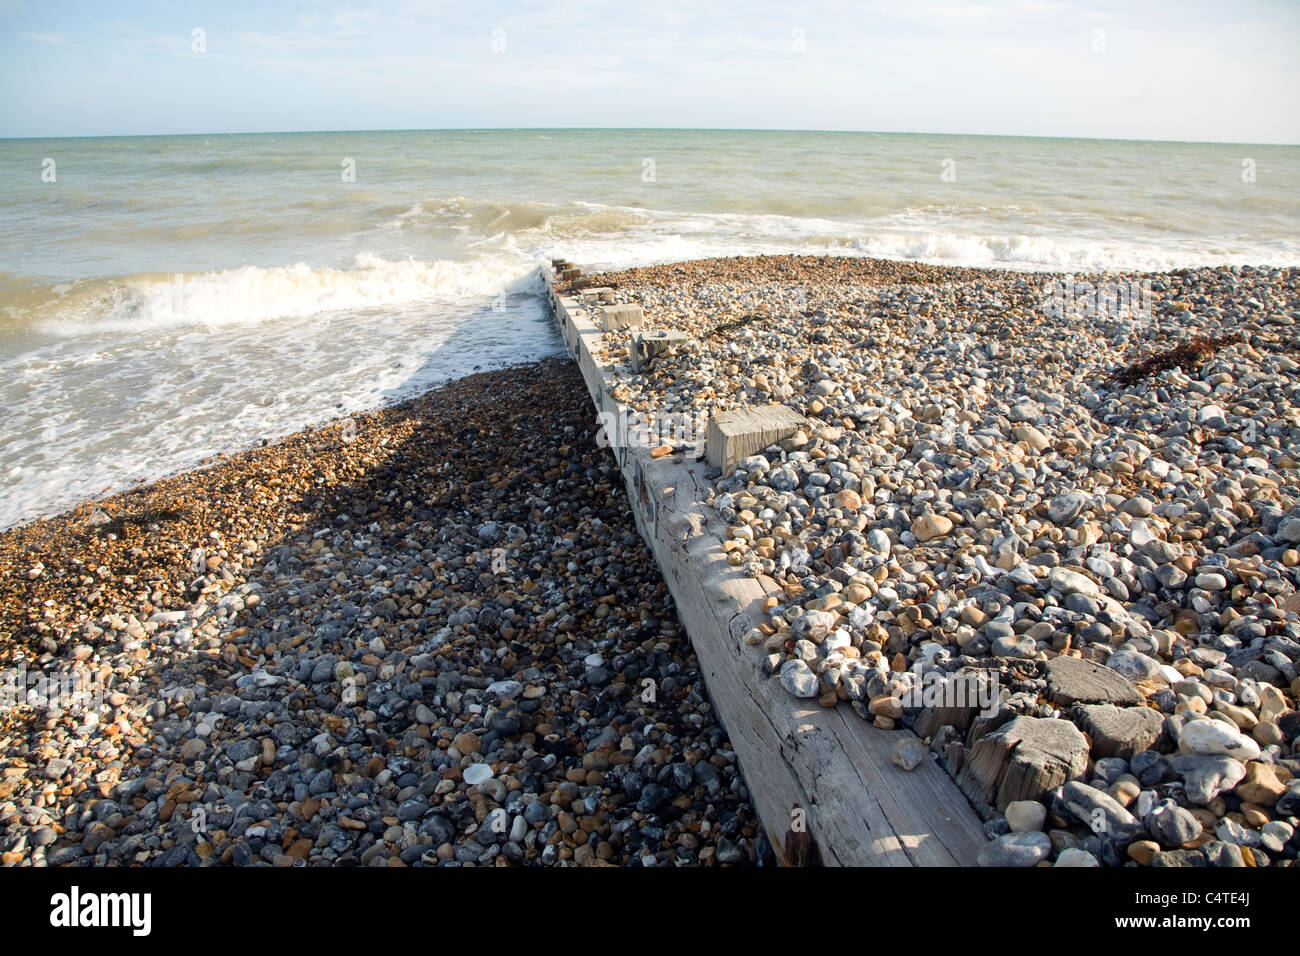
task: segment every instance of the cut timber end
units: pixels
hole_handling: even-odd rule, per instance
[[[576,268],[566,268],[560,274],[561,281],[570,282],[581,277],[582,273],[580,269]]]
[[[601,320],[601,327],[604,332],[611,332],[629,329],[640,329],[643,321],[643,311],[641,305],[631,304],[622,304],[618,305],[607,305],[597,309],[597,313]],[[584,294],[584,303],[586,298]]]
[[[657,357],[668,353],[673,349],[690,341],[684,333],[674,330],[657,330],[659,331],[637,333],[632,337],[631,348],[633,371],[640,372],[646,370]]]
[[[613,289],[609,287],[586,287],[581,290],[581,298],[583,306],[589,308],[593,307],[599,304],[613,304]]]
[[[980,738],[973,746],[958,775],[957,784],[975,805],[991,816],[1004,811],[1009,803],[1019,800],[1039,800],[1049,791],[1069,781],[1082,777],[1087,769],[1088,745],[1082,733],[1068,720],[1020,716],[1014,718],[997,730]]]
[[[1053,702],[1059,706],[1067,707],[1079,704],[1111,704],[1124,706],[1141,704],[1144,699],[1136,687],[1116,671],[1091,660],[1062,656],[1047,662],[1047,690]]]
[[[787,405],[771,404],[765,406],[737,409],[716,414],[710,418],[706,445],[709,463],[725,472],[737,463],[788,437],[805,425],[805,418]]]
[[[960,734],[965,734],[980,709],[978,701],[996,698],[997,688],[994,674],[988,671],[968,669],[960,671],[948,678],[939,685],[936,704],[921,708],[912,726],[913,732],[920,738],[934,737],[946,724]]]

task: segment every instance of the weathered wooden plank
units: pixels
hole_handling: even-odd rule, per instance
[[[690,338],[679,332],[674,330],[658,330],[651,332],[638,332],[632,336],[630,350],[633,369],[638,372],[647,370],[656,358],[688,343]]]
[[[744,643],[743,636],[760,619],[762,598],[779,590],[772,579],[751,577],[729,563],[721,547],[727,531],[717,514],[703,503],[705,462],[676,457],[652,459],[646,448],[615,448],[638,527],[655,556],[696,653],[710,695],[740,761],[753,802],[774,848],[781,857],[798,807],[825,865],[974,865],[977,851],[986,841],[978,819],[947,773],[931,761],[908,773],[890,763],[891,748],[908,730],[881,731],[860,718],[846,704],[827,709],[793,697],[761,671],[761,651]],[[559,327],[581,371],[596,410],[617,415],[627,413],[611,395],[611,376],[594,357],[601,333],[578,298],[557,294],[548,276],[548,289]]]
[[[788,406],[777,404],[731,410],[712,416],[709,422],[707,439],[708,459],[711,464],[726,471],[737,463],[790,436],[806,424],[804,418]]]
[[[597,306],[596,311],[601,320],[600,325],[604,332],[614,332],[629,329],[641,329],[643,316],[642,309],[639,305],[631,304]],[[584,303],[587,298],[584,293]]]

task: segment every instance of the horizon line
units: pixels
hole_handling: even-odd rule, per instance
[[[907,130],[871,130],[824,128],[736,127],[646,127],[600,126],[575,127],[561,126],[485,126],[481,127],[403,127],[379,128],[228,131],[65,135],[51,136],[0,136],[0,142],[14,142],[48,140],[75,140],[228,136],[258,136],[381,133],[530,132],[722,132],[749,133],[821,133],[855,135],[884,135],[989,138],[1194,145],[1291,147],[1300,146],[1300,142],[1261,142],[1234,140],[1176,139],[1150,139],[1098,136],[1072,136],[1002,133],[934,132]]]

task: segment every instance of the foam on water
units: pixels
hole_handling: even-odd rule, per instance
[[[197,325],[221,327],[398,307],[437,300],[449,301],[504,294],[540,294],[540,273],[515,256],[485,256],[462,261],[389,261],[369,253],[358,254],[353,269],[313,268],[304,263],[268,268],[251,266],[208,273],[170,276],[132,276],[85,284],[71,291],[54,292],[41,306],[41,330],[55,335],[72,337],[120,332],[139,332]]]
[[[853,255],[1025,270],[1156,270],[1210,264],[1293,265],[1300,262],[1300,150],[1290,147],[778,132],[573,130],[436,132],[139,138],[77,141],[77,164],[60,169],[57,186],[27,175],[63,147],[57,140],[0,142],[0,528],[334,416],[390,402],[468,372],[564,352],[543,314],[538,270],[557,253],[595,268],[619,268],[706,257],[790,253]],[[337,156],[356,157],[358,182],[341,183]],[[1240,179],[1242,154],[1258,160],[1258,183]],[[956,157],[957,181],[939,180],[943,157]],[[646,157],[656,158],[656,176],[642,176]]]
[[[865,221],[767,214],[687,212],[575,202],[567,205],[491,203],[456,196],[423,201],[383,224],[383,228],[411,231],[452,227],[465,231],[467,248],[474,252],[504,250],[532,261],[559,247],[575,262],[618,268],[692,258],[783,253],[858,255],[941,264],[1041,271],[1156,271],[1214,263],[1232,265],[1287,265],[1300,262],[1300,238],[1278,237],[1270,240],[1246,234],[1143,240],[1088,231],[1081,222],[1014,205],[910,209]],[[1030,225],[1036,231],[970,230],[972,217],[987,226]],[[501,223],[511,227],[492,232]]]
[[[0,455],[0,527],[72,505],[78,501],[181,469],[217,452],[236,450],[334,417],[408,398],[430,386],[477,371],[563,353],[536,295],[514,294],[413,302],[399,306],[305,314],[252,323],[119,326],[108,345],[102,335],[44,335],[39,346],[0,360],[0,404],[5,410],[5,443]]]

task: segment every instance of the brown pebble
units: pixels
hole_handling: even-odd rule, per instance
[[[469,732],[465,732],[456,735],[453,741],[453,746],[463,755],[471,755],[478,754],[481,749],[481,744],[479,738],[476,734]]]
[[[1150,840],[1138,840],[1130,844],[1127,851],[1127,856],[1144,866],[1149,865],[1154,857],[1160,850],[1159,844]]]

